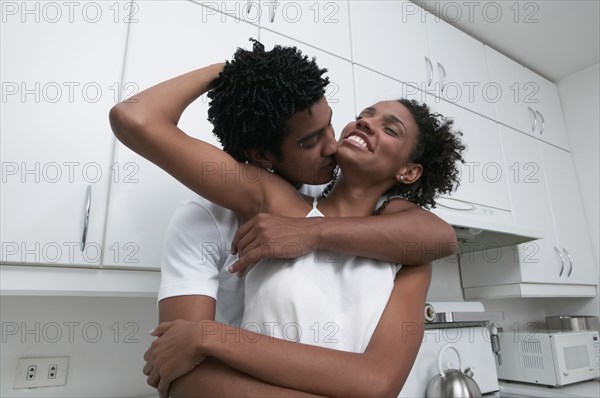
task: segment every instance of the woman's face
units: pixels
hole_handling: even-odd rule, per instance
[[[361,111],[356,120],[348,124],[343,130],[339,140],[336,158],[342,169],[344,175],[348,176],[348,172],[365,174],[370,179],[394,179],[393,184],[397,183],[401,175],[408,179],[409,170],[416,165],[410,162],[410,155],[417,142],[419,132],[415,121],[411,113],[404,105],[397,101],[384,101],[375,104]]]

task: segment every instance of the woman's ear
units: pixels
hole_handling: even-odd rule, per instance
[[[264,153],[257,149],[248,149],[244,153],[249,162],[255,165],[271,171],[273,170],[273,163],[272,156]]]
[[[418,180],[421,177],[423,170],[422,166],[420,164],[410,163],[401,168],[401,169],[396,176],[397,181],[404,184],[411,184]]]

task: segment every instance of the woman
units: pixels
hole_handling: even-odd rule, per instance
[[[137,110],[125,118],[134,100],[110,113],[115,133],[120,140],[170,173],[194,191],[212,201],[235,211],[246,220],[263,211],[301,218],[318,211],[326,216],[359,216],[371,214],[380,196],[386,193],[401,193],[422,205],[432,204],[435,192],[449,189],[457,175],[454,162],[460,159],[460,142],[449,130],[450,123],[441,124],[428,114],[428,109],[408,101],[385,101],[364,110],[355,122],[349,123],[342,132],[336,159],[343,173],[327,197],[318,201],[301,195],[284,179],[260,167],[239,163],[219,149],[185,135],[176,125],[181,113],[164,104],[182,100],[177,93],[190,85],[196,88],[196,98],[202,94],[222,69],[222,65],[214,65],[157,85],[137,95]],[[395,278],[390,264],[375,266],[378,272],[383,270],[381,281],[388,284],[380,291],[374,323],[370,321],[363,344],[370,341],[363,354],[333,350],[331,357],[307,368],[308,361],[296,361],[301,357],[310,358],[316,347],[290,343],[284,346],[286,353],[282,355],[280,345],[270,345],[268,337],[210,322],[193,323],[183,321],[160,325],[154,334],[163,336],[155,342],[169,351],[169,336],[185,333],[189,357],[175,359],[170,366],[178,368],[179,375],[186,373],[207,355],[214,356],[233,367],[267,381],[292,388],[331,396],[359,394],[368,391],[379,396],[397,394],[407,376],[418,349],[421,334],[417,324],[399,324],[393,313],[422,311],[430,276],[430,268],[421,267],[406,271],[401,278]],[[424,170],[422,165],[414,161],[424,155],[427,141],[436,142],[438,147],[446,147],[445,156],[432,163],[443,167],[427,171],[423,184],[416,184]],[[239,171],[240,178],[221,178],[220,173],[205,173],[208,165]],[[153,142],[151,148],[137,145],[141,139]],[[161,396],[171,380],[161,380]],[[386,311],[377,324],[377,319],[387,304]],[[377,327],[371,339],[368,328],[375,329],[375,323]],[[425,125],[428,134],[420,132]],[[188,104],[195,98],[185,98]],[[256,353],[262,361],[256,361]]]

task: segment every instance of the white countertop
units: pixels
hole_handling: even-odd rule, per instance
[[[551,387],[532,384],[513,382],[499,381],[500,390],[502,394],[508,394],[516,396],[536,397],[545,398],[558,398],[571,397],[596,398],[600,397],[600,379],[596,379],[588,381],[577,383],[561,387]]]

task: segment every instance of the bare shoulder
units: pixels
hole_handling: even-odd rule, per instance
[[[381,214],[391,214],[407,210],[416,209],[422,209],[418,205],[405,199],[399,197],[391,199]]]

